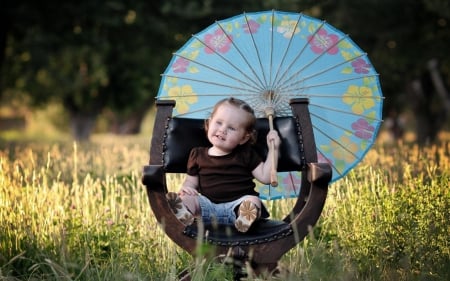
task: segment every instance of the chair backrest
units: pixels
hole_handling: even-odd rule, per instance
[[[190,151],[193,147],[204,146],[210,146],[204,128],[204,120],[198,119],[178,118],[174,117],[169,120],[164,139],[163,150],[163,162],[164,170],[169,173],[186,173],[186,166]],[[304,169],[305,163],[302,153],[303,149],[301,146],[302,142],[299,140],[298,125],[293,117],[279,117],[274,119],[274,129],[278,131],[281,139],[278,167],[278,172],[293,171],[300,171]],[[266,136],[269,130],[269,124],[267,119],[263,118],[259,118],[256,123],[257,137],[257,141],[254,147],[258,154],[265,160],[268,151],[267,147]]]

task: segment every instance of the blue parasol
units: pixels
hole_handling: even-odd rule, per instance
[[[293,98],[304,97],[309,99],[309,107],[316,143],[319,162],[329,162],[333,170],[333,181],[340,179],[361,161],[374,142],[382,120],[382,103],[383,99],[378,76],[366,53],[361,50],[348,36],[325,22],[300,13],[273,11],[246,13],[227,19],[218,21],[196,34],[177,51],[163,74],[157,99],[173,99],[177,101],[174,111],[177,116],[191,118],[207,118],[216,102],[224,97],[233,96],[246,100],[255,110],[259,117],[265,117],[265,110],[269,107],[274,110],[275,117],[291,115],[289,100]],[[275,187],[258,185],[258,189],[263,198],[297,197],[300,187],[300,176],[295,173],[278,173],[279,186]]]

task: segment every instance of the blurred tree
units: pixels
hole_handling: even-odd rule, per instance
[[[159,79],[159,69],[171,56],[166,50],[174,44],[164,20],[164,16],[159,11],[160,1],[95,1],[67,1],[61,2],[52,0],[36,1],[24,0],[8,4],[3,12],[8,23],[2,33],[9,35],[3,65],[6,70],[2,72],[3,89],[8,88],[29,93],[28,99],[34,107],[53,101],[61,102],[70,114],[73,133],[77,139],[84,140],[89,137],[97,117],[106,107],[121,116],[117,120],[131,118],[141,118],[152,102],[152,93],[157,91]],[[14,96],[18,91],[8,91]],[[127,132],[136,128],[122,129]]]

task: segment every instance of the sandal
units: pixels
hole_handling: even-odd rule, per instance
[[[253,223],[258,217],[259,213],[259,209],[258,208],[255,204],[248,200],[245,200],[240,204],[238,213],[238,217],[235,222],[235,226],[238,231],[243,233],[247,232]]]
[[[194,217],[190,211],[186,208],[178,194],[174,192],[169,192],[166,194],[166,198],[173,213],[174,213],[178,220],[182,222],[185,226],[191,225],[194,221]]]

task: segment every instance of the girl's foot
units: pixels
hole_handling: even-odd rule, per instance
[[[235,226],[238,231],[244,233],[248,231],[250,227],[253,223],[258,217],[259,210],[257,206],[249,200],[245,200],[240,204],[238,212],[238,217],[235,222]]]
[[[178,194],[174,192],[168,192],[166,195],[169,205],[171,209],[179,221],[180,220],[185,226],[191,225],[194,221],[194,217],[190,211],[186,208]]]

